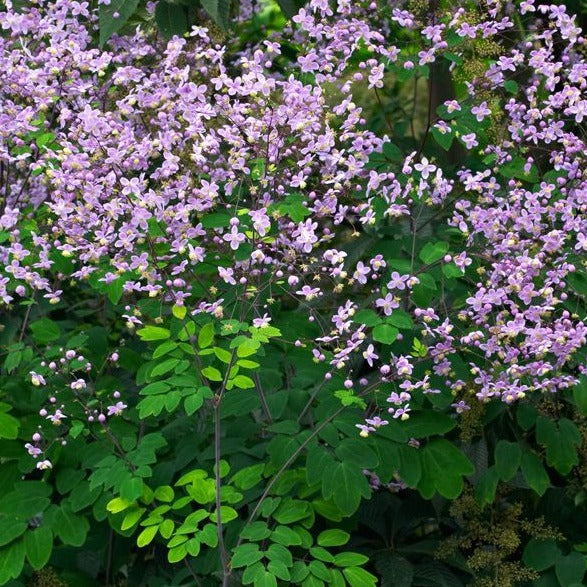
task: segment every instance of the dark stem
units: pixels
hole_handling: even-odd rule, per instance
[[[229,584],[230,571],[228,555],[224,540],[222,519],[221,512],[221,473],[220,469],[221,451],[221,436],[220,407],[222,399],[234,361],[236,350],[233,349],[229,363],[220,389],[212,400],[214,411],[214,450],[215,472],[215,494],[216,516],[216,523],[220,556],[223,573],[222,585],[225,587]]]

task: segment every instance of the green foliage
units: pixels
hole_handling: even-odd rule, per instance
[[[362,307],[352,317],[355,324],[365,324],[369,339],[415,358],[414,382],[429,377],[431,386],[445,391],[415,395],[407,420],[397,419],[362,439],[355,424],[388,407],[384,400],[394,384],[381,383],[379,373],[360,361],[353,367],[376,391],[369,397],[359,387],[348,389],[337,371],[327,380],[328,362],[314,362],[289,342],[314,327],[278,300],[270,327],[252,327],[253,314],[214,318],[194,315],[182,306],[150,299],[135,308],[143,326],[129,332],[113,312],[126,302],[122,276],[106,285],[95,276],[67,292],[68,312],[41,302],[29,307],[16,303],[0,338],[0,584],[34,584],[36,570],[51,568],[68,584],[192,584],[192,572],[202,585],[221,585],[224,575],[235,584],[262,586],[458,586],[475,583],[500,587],[506,583],[487,583],[487,568],[518,571],[526,584],[571,586],[584,584],[587,521],[586,450],[587,380],[583,374],[568,394],[550,398],[537,391],[520,406],[480,406],[456,418],[450,407],[473,388],[470,368],[478,359],[475,350],[447,358],[449,368],[465,381],[457,398],[443,388],[443,375],[434,372],[430,345],[409,311],[412,306],[461,309],[478,267],[463,270],[445,259],[459,239],[440,218],[430,218],[425,239],[412,237],[409,226],[366,225],[360,235],[340,244],[351,259],[366,249],[382,255],[391,269],[417,275],[420,282],[389,317]],[[60,348],[75,349],[95,365],[90,382],[93,408],[104,410],[118,389],[129,409],[104,424],[88,423],[83,408],[44,438],[51,451],[53,469],[37,469],[23,446],[38,429],[43,390],[31,383],[31,373],[61,356]],[[230,0],[158,1],[151,23],[165,39],[185,34],[193,24],[215,23],[227,36],[244,35],[245,25],[233,25]],[[100,45],[130,26],[144,5],[138,0],[114,0],[100,6]],[[445,134],[432,127],[428,144],[437,162],[450,169],[457,133],[469,132],[467,117],[441,111],[455,125]],[[408,132],[406,121],[398,120],[394,138],[368,165],[386,171],[420,145]],[[302,188],[269,207],[268,213],[299,223],[311,216],[311,204]],[[536,164],[526,173],[522,154],[496,171],[502,181],[534,182],[541,179]],[[390,62],[389,74],[410,90],[428,74],[425,68],[407,70]],[[260,184],[272,173],[263,156],[248,162],[251,183]],[[229,226],[232,215],[219,211],[202,215],[202,226],[212,229]],[[289,19],[304,4],[295,0],[277,0],[282,13]],[[55,136],[35,130],[36,147],[51,149]],[[580,295],[585,285],[577,275],[568,286]],[[376,126],[382,113],[378,103],[369,123]],[[150,222],[149,237],[161,235],[159,224]],[[518,82],[508,81],[504,91],[515,94]],[[229,267],[230,259],[221,258],[217,265]],[[70,259],[54,260],[65,267]]]
[[[100,46],[105,45],[113,34],[119,32],[136,10],[139,4],[139,0],[111,0],[109,4],[101,4],[99,16],[100,20]]]

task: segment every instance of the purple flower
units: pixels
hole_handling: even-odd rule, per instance
[[[389,293],[383,298],[378,298],[376,301],[376,307],[382,308],[385,315],[388,316],[392,314],[392,310],[399,307],[399,303],[393,295]]]
[[[421,162],[414,165],[414,168],[421,173],[421,177],[424,179],[428,179],[429,175],[434,172],[438,168],[434,165],[429,163],[428,159],[426,157],[422,157]]]
[[[110,416],[117,416],[122,414],[122,413],[128,406],[121,401],[118,401],[116,404],[108,406],[107,409],[107,415]]]
[[[231,229],[230,233],[224,235],[223,238],[226,242],[230,243],[230,248],[236,251],[244,240],[246,240],[246,236],[244,234],[240,233],[237,226],[233,225]]]

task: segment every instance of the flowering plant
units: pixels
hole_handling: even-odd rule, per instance
[[[283,1],[288,23],[275,6],[242,4],[233,18],[227,2],[159,3],[38,0],[25,6],[8,0],[1,15],[0,236],[0,298],[9,312],[0,342],[4,351],[0,427],[1,447],[0,584],[47,567],[108,584],[125,575],[129,584],[376,585],[429,585],[440,574],[449,582],[500,585],[552,576],[563,585],[581,584],[584,572],[583,538],[543,513],[562,490],[584,518],[585,474],[585,256],[587,237],[584,119],[587,115],[585,38],[565,7],[532,2],[360,2],[313,0],[302,8]],[[470,536],[479,525],[453,509],[469,497],[491,531]],[[377,523],[377,509],[403,518],[416,507],[415,522]],[[91,562],[65,563],[70,548],[99,553]],[[502,529],[493,513],[510,511]],[[223,35],[231,20],[239,34]]]

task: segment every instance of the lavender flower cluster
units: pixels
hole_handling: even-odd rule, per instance
[[[413,394],[441,393],[425,378],[413,377],[418,354],[400,354],[372,339],[370,327],[353,318],[367,307],[385,318],[406,309],[420,330],[433,375],[443,378],[460,414],[472,398],[513,403],[531,392],[555,392],[576,382],[565,368],[587,341],[584,317],[567,310],[568,277],[584,269],[587,242],[587,187],[584,130],[580,127],[587,115],[585,38],[562,6],[498,0],[462,1],[451,14],[410,11],[408,2],[397,1],[382,9],[374,2],[311,0],[282,32],[238,52],[216,42],[206,28],[194,27],[186,37],[163,42],[145,27],[128,36],[114,36],[105,50],[96,48],[97,15],[85,2],[36,0],[20,11],[8,0],[0,21],[0,181],[4,195],[0,212],[0,299],[8,306],[42,297],[58,305],[70,280],[97,288],[119,283],[128,304],[122,315],[131,331],[145,322],[135,302],[145,297],[219,319],[232,315],[251,316],[260,329],[270,324],[274,299],[293,299],[322,330],[319,336],[301,342],[293,331],[283,336],[313,352],[316,361],[330,363],[329,373],[343,373],[347,390],[367,385],[352,372],[357,355],[378,371],[375,384],[386,390],[388,404],[381,409],[393,418],[408,419]],[[393,169],[376,170],[368,163],[391,139],[367,129],[364,108],[355,101],[359,91],[377,94],[395,72],[430,67],[450,53],[454,71],[482,43],[499,48],[466,83],[467,101],[448,100],[430,123],[421,148],[410,153]],[[467,279],[470,295],[457,311],[417,306],[410,294],[421,281],[416,270],[396,272],[382,254],[350,261],[338,237],[344,226],[359,235],[361,228],[387,226],[413,218],[420,207],[447,211],[466,245],[439,260]],[[429,131],[455,140],[476,155],[476,165],[451,176],[425,151]],[[450,359],[461,352],[472,357],[469,381],[456,378]],[[52,391],[52,409],[41,414],[58,424],[68,413]],[[121,400],[87,417],[100,421],[122,412],[126,405]],[[359,425],[363,436],[388,423],[378,415]],[[33,385],[43,385],[53,367],[47,363],[31,374]],[[520,31],[515,16],[536,13],[533,27]],[[284,45],[298,47],[297,61],[283,66]],[[456,116],[465,111],[478,126],[460,129]],[[72,370],[68,386],[85,386],[85,379]],[[521,168],[506,177],[499,171],[521,162]]]

